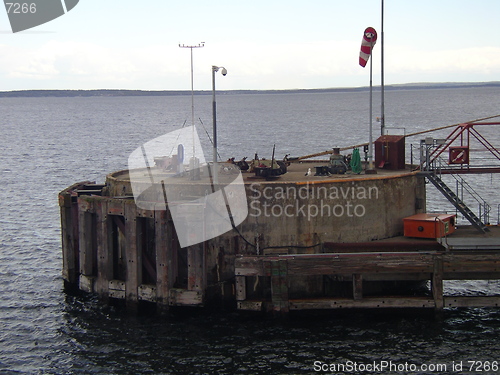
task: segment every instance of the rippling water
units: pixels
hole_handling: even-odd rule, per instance
[[[446,310],[441,320],[428,313],[360,312],[346,314],[332,313],[316,317],[296,315],[284,322],[233,313],[174,313],[169,317],[130,316],[115,308],[103,306],[91,296],[73,296],[64,294],[61,274],[60,223],[57,193],[74,182],[84,180],[104,181],[106,173],[125,168],[128,156],[138,145],[181,126],[190,119],[190,97],[171,97],[131,98],[1,98],[0,103],[2,117],[0,199],[0,373],[81,374],[212,374],[314,374],[314,362],[333,363],[387,361],[417,364],[447,364],[447,372],[453,374],[452,365],[464,360],[464,369],[469,369],[467,361],[500,361],[498,336],[500,327],[500,311],[496,309]],[[274,143],[279,156],[289,153],[296,156],[367,141],[367,93],[303,94],[220,95],[217,102],[220,153],[223,157],[270,156]],[[387,126],[405,128],[407,133],[499,114],[500,89],[472,89],[454,90],[411,90],[385,93]],[[464,295],[474,292],[500,293],[498,281],[445,283],[448,292]],[[492,205],[500,203],[497,192],[500,182],[497,174],[479,177],[479,189]],[[196,115],[211,133],[211,97],[196,97]],[[440,208],[446,203],[430,190],[429,207]],[[500,142],[498,129],[483,130],[493,144]],[[198,119],[200,135],[205,132]]]

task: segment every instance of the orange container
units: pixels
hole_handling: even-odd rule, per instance
[[[408,237],[431,238],[441,238],[454,232],[456,222],[455,215],[449,214],[417,214],[403,219],[404,223],[404,236]]]

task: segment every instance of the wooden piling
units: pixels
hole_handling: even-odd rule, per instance
[[[59,201],[61,221],[61,232],[63,263],[63,276],[67,287],[78,285],[80,272],[80,244],[79,237],[80,233],[79,224],[79,213],[77,195],[75,192],[88,185],[92,185],[91,181],[82,181],[74,184],[62,191],[59,195]]]
[[[288,269],[287,260],[274,259],[268,262],[271,278],[271,303],[273,312],[278,315],[286,315],[289,311],[288,284]]]
[[[80,289],[87,292],[93,292],[94,290],[95,278],[97,270],[96,258],[97,254],[96,221],[95,202],[94,200],[86,199],[86,197],[79,197],[78,202],[79,240],[79,259],[80,271],[79,281]]]
[[[112,280],[113,274],[111,254],[112,254],[110,244],[111,240],[110,227],[110,219],[108,216],[108,200],[104,199],[98,199],[96,202],[96,211],[97,229],[96,233],[97,239],[97,268],[96,291],[101,298],[106,301],[109,297],[109,281]]]
[[[157,277],[156,282],[156,301],[159,312],[166,312],[169,307],[169,295],[175,279],[175,269],[178,267],[173,256],[172,247],[170,241],[173,236],[168,210],[157,210],[154,212],[155,228],[156,265],[156,273]]]
[[[138,307],[138,289],[140,280],[142,280],[142,257],[141,250],[137,245],[137,218],[136,205],[132,200],[124,203],[125,228],[124,228],[126,240],[126,284],[126,302],[127,308],[131,311],[137,311]]]
[[[352,275],[353,287],[353,299],[356,300],[361,300],[363,297],[363,279],[361,274],[354,274]]]
[[[434,255],[434,267],[432,277],[431,288],[435,304],[435,310],[442,310],[444,306],[443,285],[443,257],[439,254]]]
[[[242,301],[246,300],[246,277],[242,276],[235,276],[235,293],[236,301]]]
[[[78,276],[78,260],[79,248],[78,237],[75,236],[74,231],[75,226],[78,227],[78,225],[75,221],[75,217],[73,213],[74,209],[74,204],[71,196],[68,192],[59,196],[60,213],[61,217],[62,237],[63,270],[63,278],[69,285],[73,284],[73,285],[77,284]]]
[[[199,291],[204,291],[205,287],[205,248],[204,243],[200,243],[187,248],[188,256],[188,290]]]

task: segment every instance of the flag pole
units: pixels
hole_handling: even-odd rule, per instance
[[[373,122],[372,118],[373,106],[372,99],[373,95],[373,91],[372,87],[373,87],[372,81],[373,71],[373,37],[370,43],[371,56],[370,61],[370,79],[369,112],[369,156],[368,154],[369,160],[369,167],[366,173],[372,174],[376,173],[373,163],[373,144],[372,140],[373,136]]]
[[[383,137],[385,130],[385,109],[384,86],[384,0],[381,0],[381,134]]]
[[[373,154],[373,91],[373,57],[371,56],[373,52],[373,48],[377,39],[377,34],[375,28],[369,27],[365,29],[363,36],[359,60],[360,65],[364,68],[370,59],[370,77],[369,100],[369,132],[368,155],[369,164],[365,171],[366,174],[375,174],[378,172],[374,169]]]

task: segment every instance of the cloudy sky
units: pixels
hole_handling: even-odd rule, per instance
[[[0,90],[49,89],[105,89],[190,90],[190,50],[179,48],[179,44],[192,45],[205,42],[204,48],[194,50],[195,89],[211,89],[211,65],[224,65],[229,75],[217,78],[218,89],[295,89],[367,86],[370,72],[357,64],[363,30],[370,25],[381,32],[381,0],[300,0],[256,0],[248,1],[196,0],[182,1],[160,0],[80,0],[79,4],[68,13],[48,23],[20,33],[12,34],[6,12],[0,11]],[[500,0],[385,0],[385,84],[420,82],[475,81],[500,81],[500,42],[497,23],[500,15]],[[380,82],[380,36],[374,51],[374,85]]]

